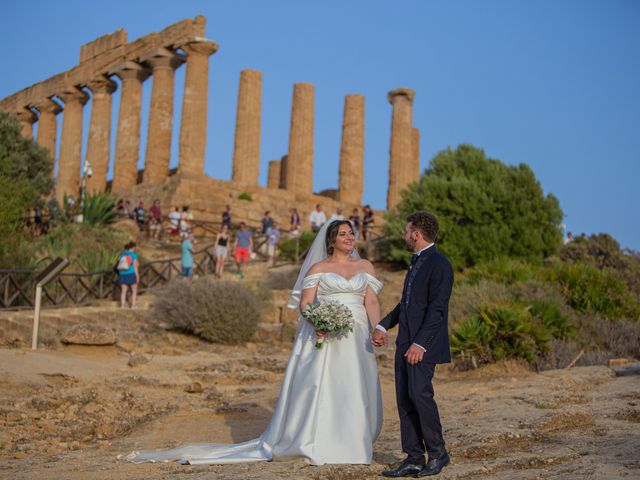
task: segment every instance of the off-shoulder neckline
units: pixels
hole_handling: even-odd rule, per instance
[[[359,275],[363,274],[368,276],[376,280],[378,280],[378,279],[369,273],[367,272],[362,271],[355,274],[348,278],[336,272],[319,272],[314,274],[308,275],[304,278],[309,278],[330,274],[334,274],[347,281],[351,281],[352,280]]]

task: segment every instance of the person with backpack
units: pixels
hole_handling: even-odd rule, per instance
[[[118,282],[121,287],[120,307],[125,308],[128,286],[131,291],[131,308],[136,308],[137,288],[140,280],[139,273],[139,267],[138,256],[136,252],[136,243],[132,241],[126,244],[123,251],[119,255],[116,267],[118,275]]]

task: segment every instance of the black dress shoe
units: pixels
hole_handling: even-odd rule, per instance
[[[386,477],[396,478],[399,477],[413,477],[421,471],[425,465],[422,463],[415,462],[409,459],[405,459],[397,468],[391,470],[383,471],[382,475]]]
[[[449,455],[446,451],[441,458],[437,459],[430,459],[425,465],[420,472],[419,472],[414,476],[417,478],[436,475],[440,473],[442,469],[450,463],[450,459]]]

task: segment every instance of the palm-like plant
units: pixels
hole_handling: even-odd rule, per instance
[[[85,199],[82,212],[83,216],[83,223],[91,225],[107,225],[113,223],[117,217],[114,207],[117,200],[106,192],[98,192],[96,193],[87,195]]]

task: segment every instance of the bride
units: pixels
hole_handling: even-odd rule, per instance
[[[373,444],[379,434],[382,422],[381,392],[375,357],[369,333],[380,320],[380,309],[377,297],[383,284],[375,278],[375,270],[370,262],[359,257],[354,247],[354,232],[349,221],[337,220],[323,226],[315,239],[299,274],[288,305],[302,312],[306,306],[316,300],[336,300],[347,306],[353,314],[354,326],[353,332],[344,337],[328,339],[320,350],[315,348],[316,339],[323,336],[323,332],[318,331],[299,314],[299,324],[278,400],[269,426],[259,438],[238,444],[209,444],[189,445],[166,451],[133,452],[125,458],[134,462],[178,461],[187,464],[221,464],[263,461],[300,456],[313,465],[332,464],[370,464],[372,459]]]

